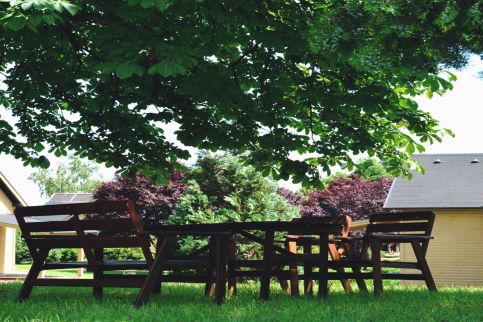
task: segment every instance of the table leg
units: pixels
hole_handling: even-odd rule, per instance
[[[225,236],[216,236],[216,277],[215,296],[215,300],[218,305],[222,304],[226,294],[226,260],[227,254],[228,238]]]
[[[371,249],[372,253],[373,274],[374,286],[374,295],[378,295],[383,292],[382,275],[382,267],[380,254],[381,250],[381,245],[380,241],[374,238],[372,238],[370,242]]]
[[[104,257],[104,250],[101,248],[97,248],[95,249],[94,250],[94,254],[96,262],[99,263],[103,261]],[[101,286],[94,286],[93,289],[93,296],[98,299],[102,298],[103,294],[103,287]],[[103,273],[102,269],[97,268],[93,273],[93,277],[95,282],[98,281],[103,278]]]
[[[321,296],[326,297],[328,293],[328,250],[329,252],[328,243],[328,235],[328,233],[320,234],[319,247],[320,251],[319,274],[319,290],[318,295]]]
[[[135,307],[139,307],[147,303],[152,293],[156,283],[159,283],[159,277],[162,272],[162,268],[164,264],[168,258],[170,249],[176,238],[175,236],[166,236],[161,243],[157,251],[155,260],[149,269],[149,272],[146,278],[139,294],[136,299],[135,303]]]
[[[304,294],[307,295],[313,295],[313,282],[311,278],[309,277],[312,273],[312,264],[305,260],[304,265]],[[307,255],[313,254],[312,253],[312,244],[309,242],[305,242],[303,245],[303,253]]]
[[[262,269],[261,276],[260,297],[262,300],[266,300],[269,298],[270,288],[270,284],[272,261],[273,251],[274,235],[274,231],[266,231],[265,235],[264,248]]]

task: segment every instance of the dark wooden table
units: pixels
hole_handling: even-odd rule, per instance
[[[236,233],[263,245],[263,255],[261,277],[260,299],[269,299],[269,287],[272,270],[271,269],[274,264],[275,252],[279,247],[273,244],[275,232],[286,232],[291,234],[310,235],[317,235],[320,239],[321,254],[328,254],[328,238],[330,234],[338,234],[343,226],[337,224],[325,223],[303,222],[298,221],[294,222],[279,221],[275,222],[265,221],[262,222],[225,223],[209,224],[165,225],[146,225],[145,230],[149,233],[161,239],[155,258],[144,284],[135,302],[137,307],[147,303],[156,285],[160,280],[164,265],[168,259],[172,246],[175,242],[177,237],[192,236],[208,236],[215,241],[215,272],[216,277],[215,284],[215,300],[218,305],[222,303],[226,293],[227,255],[228,239]],[[328,256],[321,256],[318,263],[319,271],[319,295],[325,296],[327,292],[328,276]],[[252,234],[253,230],[264,233],[264,239]]]

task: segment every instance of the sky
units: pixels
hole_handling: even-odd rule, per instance
[[[429,99],[423,96],[416,99],[420,108],[432,114],[434,118],[440,121],[441,127],[448,128],[455,132],[455,137],[445,136],[442,143],[438,143],[431,145],[426,145],[426,153],[483,153],[483,80],[477,74],[483,70],[483,60],[476,56],[472,56],[467,66],[461,71],[451,70],[457,77],[453,90],[441,96],[436,95]],[[47,199],[41,196],[35,184],[28,180],[28,176],[35,170],[30,167],[24,167],[21,162],[8,155],[0,154],[0,170],[7,178],[29,205],[43,204]],[[102,177],[106,180],[112,178],[115,170],[101,167]],[[175,140],[174,132],[177,127],[171,126],[166,131],[166,136],[171,142]],[[53,156],[48,156],[54,168],[60,161]],[[195,157],[196,149],[188,149],[193,156],[192,161]],[[292,188],[297,187],[286,182],[280,184]],[[0,117],[9,118],[5,114],[0,112]]]

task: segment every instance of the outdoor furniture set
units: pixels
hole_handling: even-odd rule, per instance
[[[346,292],[352,291],[349,280],[355,279],[359,288],[366,292],[365,279],[373,279],[375,294],[382,292],[382,279],[405,279],[424,280],[430,291],[437,291],[425,258],[435,214],[428,212],[389,213],[372,215],[363,237],[349,237],[350,217],[346,216],[316,220],[301,219],[289,222],[256,222],[176,225],[144,224],[132,201],[107,201],[103,202],[20,207],[15,210],[16,218],[33,260],[32,265],[18,295],[18,300],[27,299],[34,286],[74,286],[93,287],[93,296],[102,297],[103,287],[126,287],[141,288],[134,305],[140,306],[148,302],[151,295],[160,291],[162,282],[204,283],[206,295],[214,295],[216,303],[221,304],[225,298],[227,281],[229,290],[235,294],[237,280],[241,277],[260,278],[260,299],[269,299],[271,277],[277,277],[283,289],[294,295],[298,295],[298,281],[304,280],[304,294],[313,294],[313,280],[318,280],[320,297],[328,294],[328,280],[340,280]],[[411,243],[418,262],[381,262],[380,252],[382,243]],[[93,279],[65,278],[40,278],[39,273],[45,269],[86,268],[93,272]],[[57,262],[46,262],[49,251],[58,248],[83,248],[87,261]],[[209,243],[186,256],[175,255],[174,251],[177,238],[207,236]],[[127,248],[140,247],[145,260],[104,260],[104,250],[108,248]],[[248,241],[260,244],[263,251],[260,259],[239,259],[235,253],[239,243]],[[57,221],[30,221],[31,217],[67,215],[72,215],[71,220]],[[394,273],[382,273],[382,267],[391,267],[420,270],[420,274]],[[140,274],[123,275],[121,270],[138,270]],[[359,241],[362,251],[359,256],[355,250],[355,241]],[[373,272],[363,272],[362,267],[371,267]],[[367,255],[369,247],[373,252],[370,260]],[[281,235],[286,236],[284,241],[278,240]],[[303,274],[299,272],[298,267],[303,267]],[[299,247],[303,247],[303,253],[298,252]],[[155,239],[157,247],[151,247]]]

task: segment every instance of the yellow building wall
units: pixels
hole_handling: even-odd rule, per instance
[[[15,273],[15,228],[4,227],[0,226],[0,274],[5,273]],[[0,190],[0,214],[13,214],[13,207],[10,199],[6,196],[4,192]]]
[[[458,209],[460,210],[439,210],[435,211],[435,221],[432,234],[434,239],[430,241],[427,256],[428,263],[437,286],[450,285],[473,285],[483,286],[483,209],[479,210],[478,209],[472,210]],[[401,244],[401,261],[415,261],[414,254],[410,245],[406,244]]]

